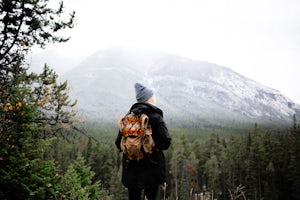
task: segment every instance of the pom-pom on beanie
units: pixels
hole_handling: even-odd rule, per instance
[[[135,83],[134,87],[135,87],[136,98],[137,102],[146,102],[149,98],[153,96],[153,91],[150,89],[138,83]]]

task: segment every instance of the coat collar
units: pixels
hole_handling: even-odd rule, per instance
[[[151,104],[144,102],[139,102],[134,104],[133,104],[131,108],[130,107],[130,112],[134,112],[134,113],[139,114],[146,113],[144,114],[153,113],[157,113],[163,116],[163,111],[159,108]]]

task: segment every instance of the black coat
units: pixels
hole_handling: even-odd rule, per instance
[[[126,159],[126,155],[123,155],[123,163],[122,182],[125,187],[130,188],[140,188],[142,189],[151,186],[159,185],[165,182],[166,180],[165,158],[162,150],[166,150],[170,146],[171,140],[168,130],[163,119],[163,114],[162,110],[148,103],[135,103],[131,108],[129,112],[133,112],[137,114],[147,114],[149,118],[149,123],[152,128],[152,136],[158,150],[154,152],[150,156],[138,161],[130,161]],[[116,146],[120,151],[120,146],[122,134],[119,132],[115,142]]]

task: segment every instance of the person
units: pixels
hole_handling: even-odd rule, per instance
[[[155,200],[158,192],[159,186],[160,185],[166,182],[165,158],[162,150],[168,149],[171,143],[171,138],[169,134],[168,129],[164,121],[163,116],[163,112],[160,108],[156,107],[156,98],[152,90],[144,86],[139,83],[135,83],[134,87],[135,87],[136,98],[137,102],[133,104],[128,113],[133,112],[137,114],[146,114],[149,118],[149,124],[152,129],[152,136],[155,143],[155,148],[158,149],[148,156],[140,160],[136,161],[131,160],[127,159],[125,154],[123,154],[122,167],[122,184],[128,188],[128,194],[129,200],[140,200],[142,195],[142,191],[144,192],[144,196],[149,200]],[[121,151],[120,145],[122,137],[122,135],[119,130],[119,132],[115,142],[116,147]]]

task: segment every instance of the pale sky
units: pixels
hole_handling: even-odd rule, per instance
[[[64,0],[67,9],[76,11],[77,25],[71,30],[66,33],[73,38],[67,43],[58,45],[61,54],[78,59],[89,55],[97,51],[114,46],[124,45],[146,49],[157,50],[190,58],[213,63],[230,68],[235,71],[264,85],[278,90],[287,97],[300,104],[300,57],[300,0],[294,0],[84,0]]]

